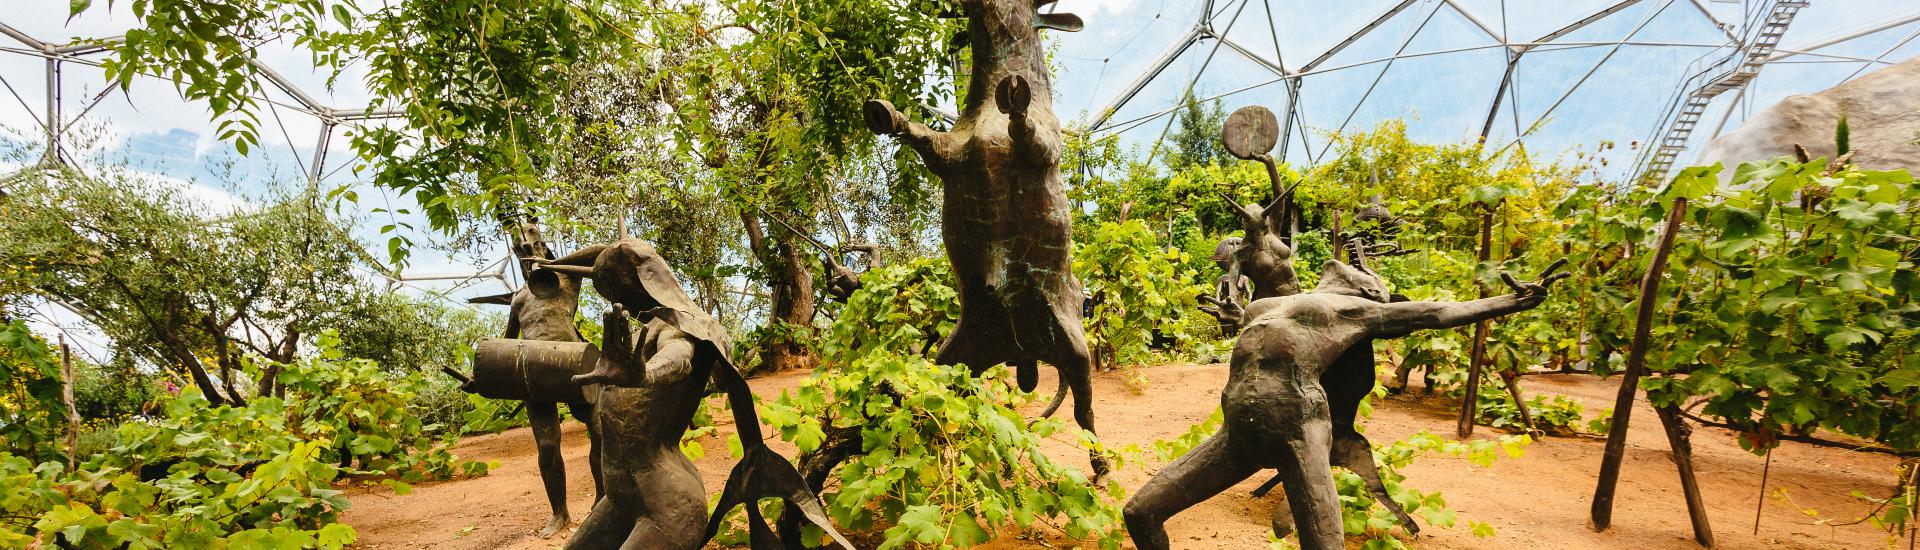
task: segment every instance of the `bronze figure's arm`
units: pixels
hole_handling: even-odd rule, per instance
[[[532,261],[539,266],[569,266],[590,267],[594,266],[597,259],[607,247],[606,245],[595,245],[580,249],[566,256],[552,260],[533,259]]]
[[[520,301],[512,301],[510,304],[510,309],[505,330],[504,338],[511,339],[516,339],[520,337],[522,326],[521,328],[520,316],[523,305]]]
[[[1373,334],[1402,334],[1416,330],[1452,328],[1531,309],[1543,303],[1552,284],[1569,277],[1571,273],[1558,272],[1567,262],[1563,258],[1544,271],[1537,282],[1519,283],[1505,272],[1501,273],[1502,281],[1516,292],[1512,294],[1466,302],[1432,302],[1428,301],[1379,304],[1374,315],[1369,315],[1368,333]]]
[[[875,99],[867,102],[862,111],[870,131],[876,134],[895,137],[904,141],[919,153],[928,167],[937,171],[942,169],[953,161],[954,152],[951,143],[953,139],[949,133],[935,131],[921,123],[910,120],[886,100]]]
[[[677,330],[671,330],[661,336],[660,340],[652,356],[648,358],[643,370],[642,380],[648,382],[658,381],[663,382],[677,381],[687,376],[692,370],[692,363],[695,353],[695,345],[689,336]]]

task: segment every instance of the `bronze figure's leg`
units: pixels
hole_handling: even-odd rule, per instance
[[[565,466],[560,450],[560,421],[556,404],[551,402],[526,402],[525,405],[535,440],[538,454],[538,466],[552,513],[549,523],[538,533],[541,539],[549,538],[567,526],[569,522],[568,506],[566,496],[566,479]]]
[[[1171,517],[1222,492],[1249,477],[1259,469],[1256,463],[1235,455],[1230,448],[1228,433],[1222,431],[1204,441],[1155,475],[1128,500],[1123,510],[1124,520],[1131,538],[1139,550],[1164,550],[1170,548],[1164,524]]]
[[[1330,471],[1331,429],[1326,402],[1309,394],[1298,406],[1311,412],[1300,416],[1299,430],[1280,443],[1276,466],[1290,496],[1288,503],[1294,518],[1302,550],[1324,550],[1344,548],[1344,536],[1337,490]],[[1306,498],[1291,498],[1296,495]]]
[[[570,414],[587,427],[590,445],[589,452],[589,462],[591,474],[594,481],[595,495],[594,501],[596,505],[604,496],[605,492],[600,461],[600,441],[601,437],[592,419],[593,415],[593,406],[584,402],[568,403]]]
[[[616,547],[629,537],[634,530],[636,514],[628,510],[614,498],[603,498],[598,501],[564,548],[571,550],[596,550]]]
[[[1328,397],[1330,409],[1333,444],[1331,458],[1333,464],[1346,468],[1360,476],[1375,499],[1397,517],[1410,534],[1418,534],[1419,528],[1387,491],[1379,475],[1379,468],[1373,457],[1371,444],[1357,429],[1357,417],[1359,405],[1376,386],[1374,340],[1368,339],[1359,342],[1344,352],[1321,378],[1321,383]]]

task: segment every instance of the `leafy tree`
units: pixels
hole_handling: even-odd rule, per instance
[[[0,242],[0,262],[23,271],[34,295],[72,309],[106,333],[121,348],[192,381],[213,403],[245,403],[247,394],[269,394],[275,389],[272,366],[254,380],[257,387],[242,391],[242,355],[251,353],[283,364],[295,357],[300,336],[337,309],[338,300],[360,284],[348,269],[364,260],[362,250],[335,222],[313,206],[313,194],[279,195],[262,205],[211,216],[201,214],[217,209],[186,200],[174,189],[117,168],[95,178],[74,171],[37,172],[20,181],[0,203],[0,232],[11,237]]]
[[[649,122],[643,113],[665,113],[655,132],[618,137],[636,145],[629,149],[696,160],[715,172],[717,187],[738,216],[757,275],[770,289],[769,334],[811,331],[815,296],[805,245],[790,231],[770,225],[762,211],[783,212],[809,232],[846,159],[872,154],[874,139],[863,128],[858,106],[876,96],[910,107],[926,103],[926,67],[943,65],[951,25],[938,19],[942,2],[851,0],[812,3],[803,11],[775,1],[734,2],[719,10],[701,2],[667,6],[632,0],[564,3],[531,0],[386,3],[374,10],[346,1],[323,13],[318,2],[299,0],[179,0],[152,12],[143,0],[135,6],[144,26],[116,51],[116,67],[161,67],[207,101],[217,117],[250,117],[255,105],[240,98],[245,86],[214,67],[250,72],[251,41],[212,39],[224,35],[263,39],[291,37],[312,51],[319,65],[337,70],[366,59],[372,92],[404,113],[405,126],[356,129],[351,142],[375,169],[376,184],[414,194],[434,228],[450,232],[465,220],[520,219],[531,204],[524,195],[558,172],[548,155],[594,132],[613,133],[605,123]],[[574,120],[578,86],[606,67],[637,72],[648,96],[596,119]],[[791,339],[775,337],[760,342],[769,364],[775,367],[809,365],[812,356]],[[396,234],[388,244],[395,262],[404,260],[408,244]],[[207,56],[217,63],[170,67],[169,62]]]
[[[1227,116],[1218,99],[1204,104],[1191,92],[1184,96],[1176,116],[1178,129],[1168,135],[1165,147],[1169,147],[1166,164],[1171,170],[1177,172],[1197,166],[1229,163],[1237,160],[1228,153],[1221,138],[1221,133]]]
[[[365,359],[397,372],[437,373],[444,367],[461,367],[470,359],[472,343],[499,335],[504,322],[497,312],[490,314],[471,308],[455,306],[437,297],[420,297],[368,288],[358,288],[344,296],[338,311],[328,313],[327,317],[336,321],[340,350],[345,356]]]

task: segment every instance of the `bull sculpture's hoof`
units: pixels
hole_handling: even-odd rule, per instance
[[[570,523],[570,518],[565,515],[553,515],[548,524],[539,531],[538,537],[542,539],[549,539],[563,531]]]
[[[905,118],[890,102],[885,100],[876,99],[867,101],[863,106],[862,113],[869,130],[874,134],[891,136],[903,133],[909,125]]]

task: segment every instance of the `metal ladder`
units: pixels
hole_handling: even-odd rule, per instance
[[[1741,89],[1757,76],[1777,47],[1782,37],[1801,9],[1808,6],[1808,0],[1775,0],[1770,9],[1756,26],[1753,36],[1742,45],[1736,43],[1730,53],[1703,69],[1695,70],[1690,66],[1691,77],[1687,79],[1661,119],[1663,129],[1656,132],[1659,138],[1651,144],[1650,154],[1637,181],[1660,181],[1666,177],[1689,141],[1700,120],[1713,99],[1726,92]]]

